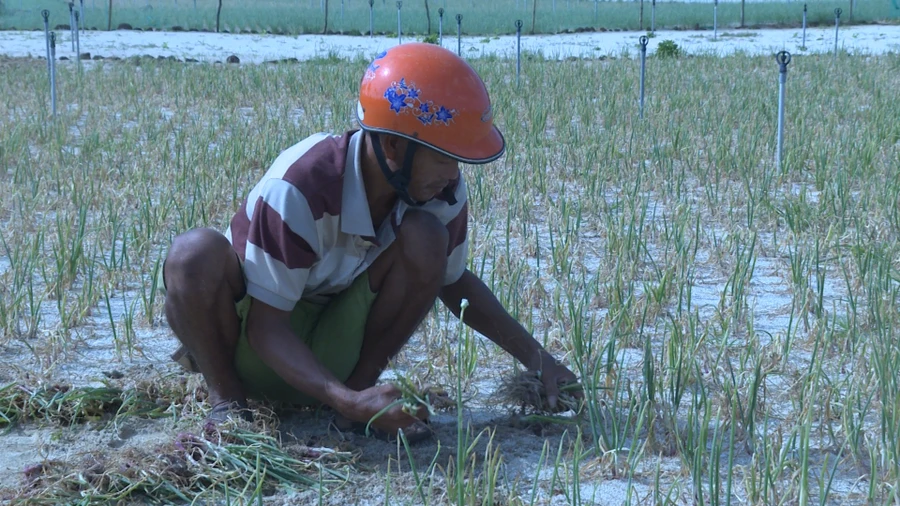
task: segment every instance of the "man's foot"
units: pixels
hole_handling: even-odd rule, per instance
[[[366,436],[391,443],[395,443],[399,438],[399,434],[391,434],[387,432],[370,425],[366,435],[366,423],[352,421],[339,414],[335,414],[332,425],[340,431]],[[407,441],[411,446],[431,438],[435,433],[425,421],[417,421],[412,424],[402,429],[405,437]]]

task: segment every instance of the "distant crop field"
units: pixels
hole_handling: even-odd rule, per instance
[[[713,27],[714,1],[678,2],[663,0],[658,2],[644,1],[535,0],[504,0],[486,1],[456,0],[406,0],[401,7],[400,25],[403,33],[423,35],[440,29],[439,8],[444,10],[443,33],[456,33],[456,15],[462,15],[461,32],[470,35],[490,35],[515,33],[515,20],[523,19],[525,33],[555,33],[587,29],[594,30],[700,29]],[[398,33],[397,1],[374,0],[371,11],[366,0],[265,0],[250,2],[224,0],[218,20],[219,31],[296,34],[323,33],[327,29],[328,33],[369,34],[371,22],[375,33],[387,34]],[[214,31],[217,27],[218,1],[211,0],[113,0],[111,18],[108,0],[86,0],[75,4],[76,8],[84,10],[83,26],[93,29],[114,29],[123,25],[141,29],[169,30],[176,29]],[[738,0],[721,1],[715,14],[720,27],[747,26],[801,26],[803,2],[781,2],[750,0],[743,5]],[[900,9],[895,0],[814,0],[807,3],[809,25],[834,23],[834,8],[843,8],[842,23],[883,21],[900,18]],[[35,29],[42,28],[41,9],[51,10],[50,26],[69,25],[68,3],[61,0],[3,0],[0,15],[0,29]]]

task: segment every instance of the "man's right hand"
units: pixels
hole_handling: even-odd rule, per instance
[[[248,319],[248,342],[261,359],[289,384],[299,391],[305,393],[334,408],[345,417],[356,422],[367,423],[390,404],[396,403],[372,422],[372,427],[394,434],[401,428],[407,428],[418,420],[426,418],[427,410],[422,406],[414,417],[403,412],[401,403],[397,402],[401,397],[400,389],[392,385],[379,385],[360,391],[356,391],[344,385],[326,368],[322,365],[303,341],[296,338],[290,327],[290,314],[254,300]]]
[[[405,429],[418,420],[424,420],[427,415],[426,407],[420,407],[415,417],[404,412],[402,404],[399,400],[402,394],[400,390],[394,385],[386,384],[372,387],[356,393],[353,397],[352,405],[348,407],[344,416],[358,422],[367,423],[371,420],[371,426],[395,435],[399,429]],[[391,408],[379,415],[381,411],[392,404]]]

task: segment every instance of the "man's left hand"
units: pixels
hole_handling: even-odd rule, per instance
[[[547,396],[547,403],[552,411],[559,411],[563,410],[558,404],[561,386],[578,383],[576,375],[548,354],[544,353],[543,362],[539,370],[541,379],[544,385]],[[580,388],[569,393],[578,399],[583,399],[583,392]]]

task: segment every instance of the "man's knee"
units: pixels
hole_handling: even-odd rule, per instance
[[[417,271],[423,281],[434,281],[442,279],[446,269],[449,234],[445,226],[432,214],[420,211],[408,211],[404,216],[401,224],[398,238],[402,243],[403,259],[406,265]]]
[[[198,228],[186,232],[175,237],[164,262],[164,279],[167,291],[189,289],[211,289],[223,280],[231,282],[230,278],[235,275],[232,271],[237,268],[237,261],[233,248],[225,236],[214,230],[207,228]]]

